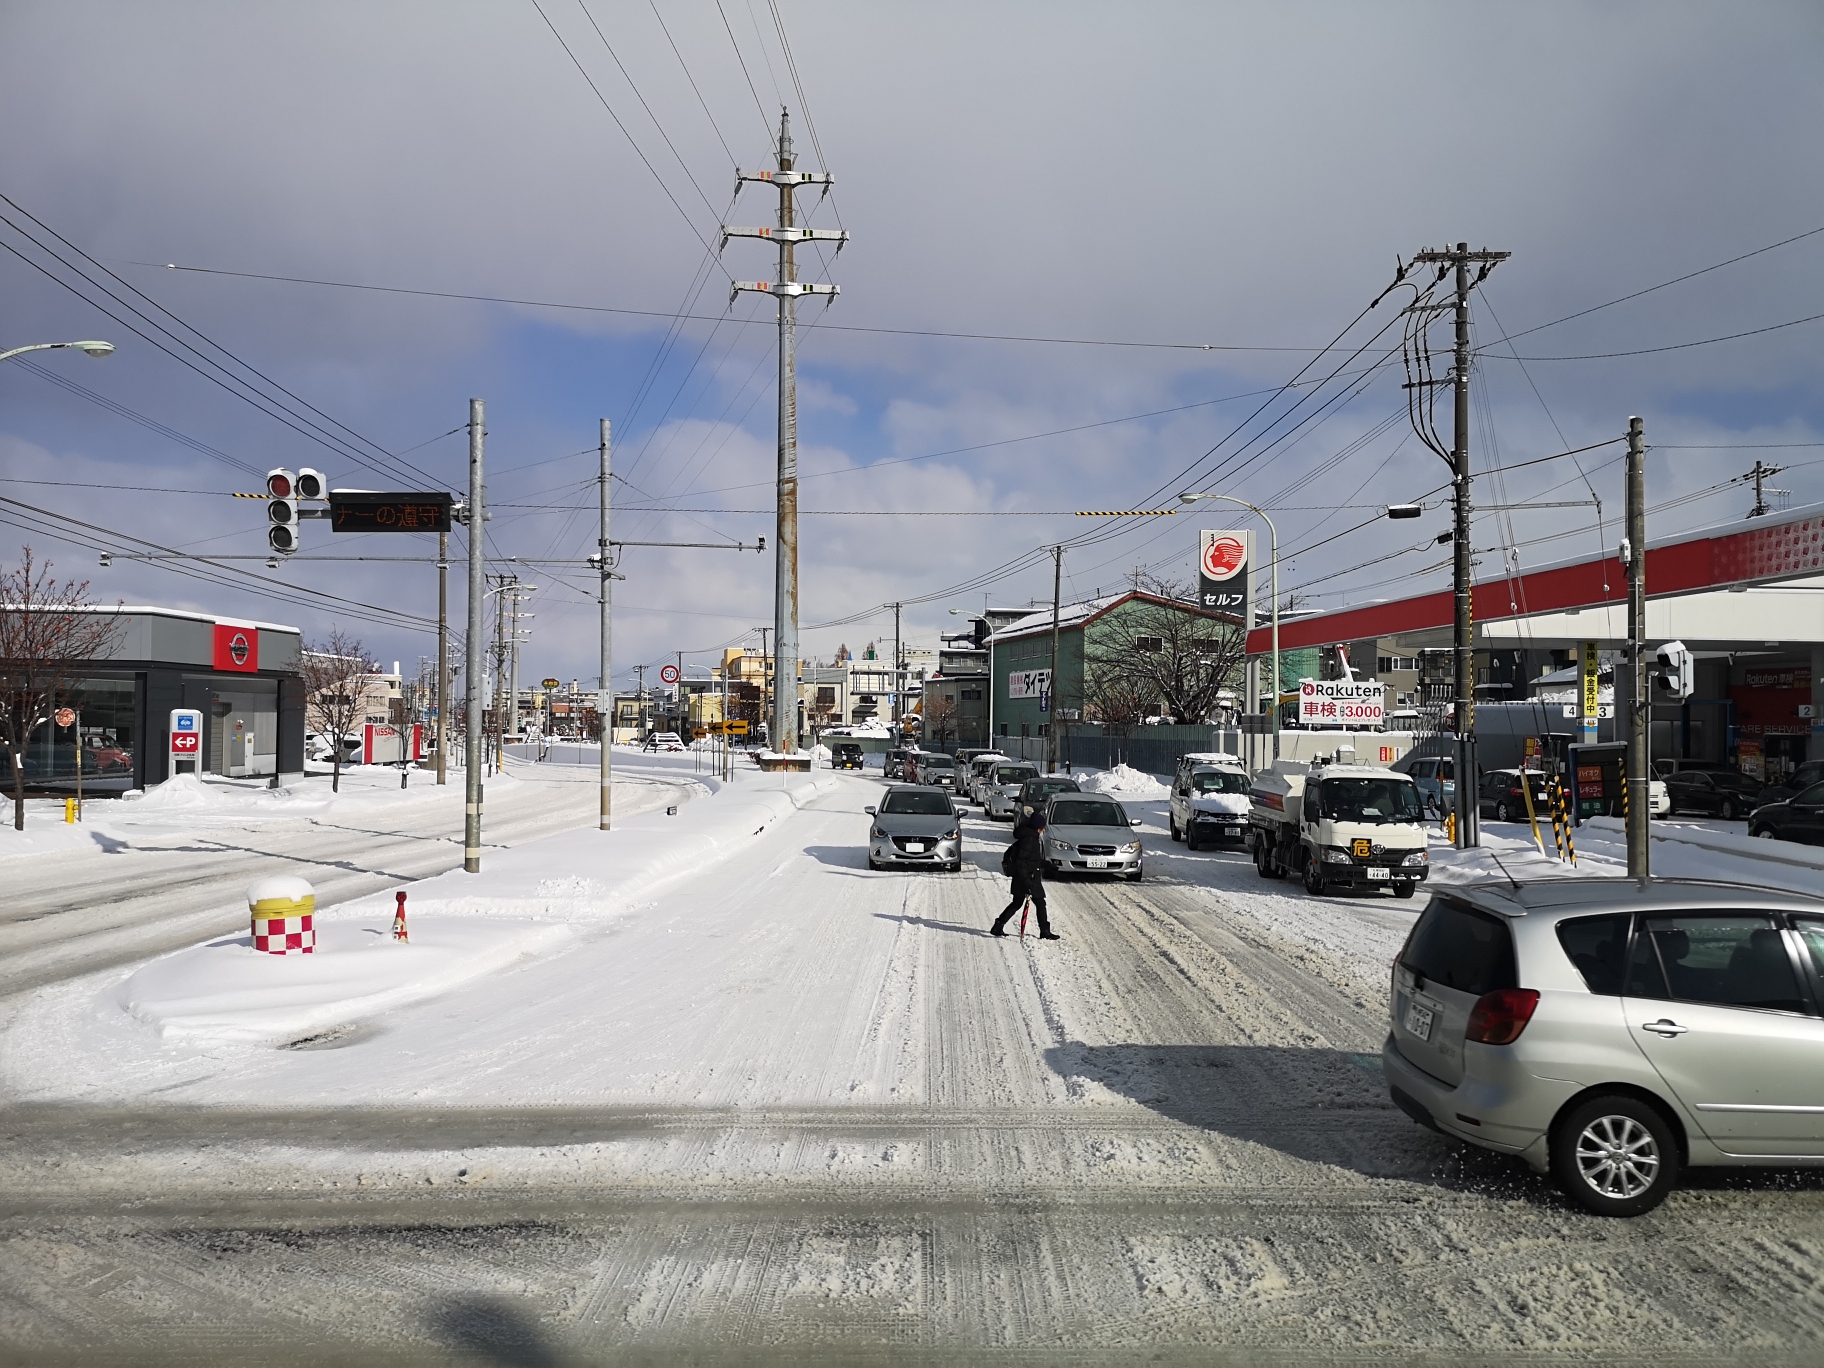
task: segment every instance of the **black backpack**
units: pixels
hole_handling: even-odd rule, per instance
[[[1015,872],[1015,862],[1017,846],[1017,839],[1009,843],[1004,851],[1001,863],[1001,869],[1003,874],[1009,877],[1013,876]]]

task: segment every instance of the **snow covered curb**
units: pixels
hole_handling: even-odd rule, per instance
[[[1753,838],[1748,836],[1678,825],[1662,826],[1656,822],[1650,830],[1654,841],[1680,843],[1719,853],[1814,870],[1824,870],[1824,852],[1792,843]],[[1596,817],[1585,820],[1584,826],[1619,834],[1625,839],[1625,823],[1619,818]]]
[[[171,1038],[256,1042],[294,1040],[436,994],[572,937],[566,926],[524,921],[436,918],[412,928],[409,944],[392,940],[389,923],[371,920],[320,927],[315,954],[267,955],[253,953],[248,936],[226,938],[169,955],[139,969],[115,988],[115,1001],[127,1014]]]

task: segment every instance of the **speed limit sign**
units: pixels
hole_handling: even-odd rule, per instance
[[[663,683],[670,684],[675,684],[679,681],[680,673],[676,665],[667,665],[660,668],[660,678]]]

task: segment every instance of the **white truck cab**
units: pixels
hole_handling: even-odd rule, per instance
[[[1277,878],[1296,873],[1302,876],[1307,891],[1317,896],[1332,888],[1389,888],[1397,897],[1410,898],[1429,871],[1428,839],[1420,793],[1409,775],[1381,767],[1350,764],[1313,765],[1282,760],[1253,778],[1250,834],[1256,865],[1262,877]]]

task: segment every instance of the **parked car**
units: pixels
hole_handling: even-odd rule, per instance
[[[832,754],[831,763],[832,769],[848,769],[859,770],[863,769],[863,754],[859,744],[851,742],[838,742],[831,747]]]
[[[904,779],[906,762],[911,752],[901,748],[891,748],[884,753],[883,774],[886,779]]]
[[[681,737],[675,732],[653,733],[647,737],[641,748],[645,752],[683,752],[686,747]]]
[[[1393,968],[1390,1029],[1381,1057],[1392,1100],[1421,1125],[1551,1172],[1573,1200],[1598,1215],[1633,1216],[1657,1206],[1687,1166],[1791,1165],[1824,1156],[1824,907],[1801,896],[1719,882],[1593,878],[1518,884],[1487,881],[1436,894],[1412,930]]]
[[[896,785],[889,787],[879,805],[865,808],[871,819],[868,869],[878,870],[899,865],[941,866],[953,872],[961,869],[962,847],[960,815],[949,793],[932,786]]]
[[[1409,774],[1417,787],[1423,804],[1427,809],[1441,813],[1452,809],[1455,801],[1454,758],[1433,756],[1409,757],[1391,766],[1397,771]]]
[[[980,787],[985,815],[992,820],[1014,820],[1023,788],[1027,782],[1041,777],[1035,764],[1009,761],[1002,761],[993,768],[992,782],[985,781]]]
[[[993,750],[976,755],[970,760],[964,773],[963,790],[968,799],[982,806],[986,806],[984,785],[991,784],[997,767],[1007,762],[1011,758]]]
[[[1048,867],[1057,872],[1105,872],[1122,875],[1135,883],[1142,879],[1141,843],[1132,829],[1139,825],[1116,800],[1099,795],[1064,792],[1053,796],[1047,804],[1047,824],[1044,831],[1043,850]]]
[[[1756,807],[1789,799],[1816,783],[1824,782],[1824,760],[1811,760],[1802,763],[1789,775],[1776,785],[1763,786],[1754,803]]]
[[[920,751],[914,757],[912,771],[906,776],[910,781],[921,785],[941,787],[955,794],[959,771],[954,757],[941,752]]]
[[[1170,792],[1168,826],[1172,841],[1184,840],[1190,850],[1197,850],[1201,844],[1225,842],[1241,845],[1249,836],[1250,782],[1245,771],[1233,764],[1187,767],[1180,764],[1179,775]]]
[[[329,736],[319,733],[311,733],[306,735],[306,755],[308,759],[320,763],[330,763],[334,760],[337,747]],[[347,766],[357,764],[364,748],[362,735],[349,734],[341,737],[342,765]]]
[[[974,759],[980,756],[992,753],[988,748],[958,748],[954,753],[954,757],[960,770],[966,774]]]
[[[1080,787],[1074,779],[1063,775],[1038,776],[1035,771],[1034,776],[1022,784],[1014,803],[1014,815],[1016,822],[1024,819],[1043,807],[1055,794],[1081,792]]]
[[[1748,818],[1749,835],[1758,838],[1775,839],[1811,845],[1824,845],[1824,781],[1813,785],[1788,800],[1770,803],[1755,809]]]
[[[1693,811],[1716,816],[1727,822],[1746,815],[1756,805],[1762,784],[1734,769],[1711,770],[1681,769],[1668,774],[1663,780],[1668,794],[1669,812]]]
[[[1191,752],[1179,757],[1173,782],[1173,788],[1183,784],[1195,769],[1213,767],[1242,769],[1241,757],[1225,752],[1213,752],[1203,753]]]
[[[1523,783],[1531,790],[1532,811],[1539,818],[1550,822],[1548,779],[1543,773],[1513,769],[1500,769],[1486,772],[1482,778],[1478,793],[1479,814],[1501,822],[1522,822],[1528,819],[1527,801]]]

